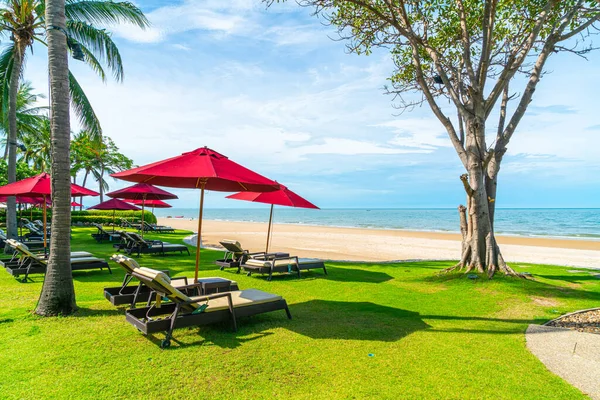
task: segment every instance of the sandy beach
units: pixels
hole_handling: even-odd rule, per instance
[[[460,254],[460,235],[449,233],[407,231],[296,225],[290,224],[274,224],[272,240],[270,251],[280,251],[304,257],[315,257],[332,260],[379,261],[430,259],[457,259]],[[600,269],[600,241],[518,237],[514,236],[499,236],[498,240],[502,247],[503,255],[507,261],[584,267]],[[265,246],[267,223],[212,221],[206,219],[203,223],[203,247],[219,247],[218,242],[223,239],[235,239],[251,251],[263,251]],[[158,223],[176,228],[197,232],[197,220],[159,218]]]

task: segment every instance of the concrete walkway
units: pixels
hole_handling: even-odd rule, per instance
[[[527,348],[542,361],[548,369],[582,391],[593,399],[600,400],[600,335],[585,333],[563,328],[535,325],[529,325],[526,334]]]

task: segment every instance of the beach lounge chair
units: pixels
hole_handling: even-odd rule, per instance
[[[125,219],[122,219],[121,222],[121,226],[125,228],[128,228],[140,230],[141,224],[136,224],[132,223]]]
[[[215,263],[220,266],[220,270],[227,268],[237,268],[237,273],[239,273],[241,265],[249,258],[266,259],[271,259],[281,257],[289,257],[289,253],[275,252],[270,253],[262,252],[250,252],[242,247],[239,241],[225,239],[219,242],[226,250],[223,259],[216,260]]]
[[[121,236],[118,232],[109,232],[105,230],[101,224],[92,224],[98,229],[97,233],[90,234],[98,243],[102,243],[104,240],[115,241],[119,240]]]
[[[10,239],[6,242],[19,253],[19,261],[17,265],[7,265],[5,270],[15,277],[24,276],[20,281],[25,282],[30,274],[46,273],[47,259],[44,255],[37,255],[33,253],[23,244]],[[101,269],[106,268],[112,274],[110,267],[105,260],[95,257],[91,253],[85,252],[71,252],[71,270]]]
[[[188,247],[183,244],[175,244],[156,240],[150,241],[141,238],[141,236],[136,233],[128,232],[121,232],[126,239],[127,243],[124,250],[130,255],[133,253],[137,253],[138,257],[141,254],[157,254],[164,255],[168,253],[177,252],[181,254],[186,251],[189,256],[190,254]]]
[[[299,278],[302,270],[319,269],[323,269],[324,274],[327,275],[327,271],[324,263],[322,260],[313,258],[301,258],[294,256],[292,257],[285,257],[268,260],[250,259],[246,260],[241,266],[247,273],[247,276],[251,276],[254,273],[268,274],[268,281],[271,281],[274,272],[285,273],[285,272],[289,273],[296,272]]]
[[[18,237],[18,241],[23,243],[27,245],[29,248],[34,249],[43,248],[44,245],[43,240],[29,240],[28,238],[22,237]],[[0,251],[6,246],[6,242],[7,238],[6,234],[1,228],[0,231]]]
[[[237,317],[244,317],[277,310],[285,310],[287,315],[291,320],[291,315],[285,300],[280,296],[253,289],[190,297],[171,285],[170,278],[162,272],[153,270],[136,268],[131,274],[157,293],[157,300],[166,297],[172,302],[163,304],[159,301],[149,307],[126,310],[126,320],[144,334],[151,334],[166,331],[166,336],[161,344],[161,348],[170,347],[173,329],[210,324],[231,320],[234,330],[237,330]]]
[[[117,287],[105,288],[104,291],[105,298],[115,306],[127,304],[132,308],[139,302],[151,302],[153,291],[140,281],[138,285],[129,285],[133,278],[132,274],[135,268],[143,268],[134,259],[118,254],[114,254],[110,259],[116,263],[124,269],[126,273],[121,286]],[[171,279],[171,284],[176,288],[184,292],[189,295],[194,294],[201,295],[234,290],[238,290],[237,282],[217,277],[200,278],[197,284],[193,283],[193,279],[185,277],[176,277]],[[170,274],[168,270],[164,270],[160,272],[164,272],[168,277]]]
[[[154,224],[150,224],[145,221],[143,222],[144,226],[144,231],[146,232],[167,233],[171,233],[175,232],[175,229],[171,227],[167,226],[163,226]]]
[[[43,229],[40,229],[36,224],[32,223],[28,223],[23,226],[29,230],[29,233],[28,233],[23,236],[30,239],[30,240],[34,240],[43,239],[44,236]],[[49,240],[51,234],[50,230],[47,230],[47,232],[46,236]]]

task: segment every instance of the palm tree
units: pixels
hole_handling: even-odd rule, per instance
[[[100,202],[102,202],[104,193],[110,188],[105,178],[105,175],[132,168],[133,161],[118,151],[119,149],[111,138],[107,136],[103,136],[101,141],[96,140],[87,131],[81,131],[73,138],[72,145],[71,176],[75,176],[77,172],[82,170],[86,172],[81,186],[86,186],[87,179],[90,173],[99,184]]]
[[[112,24],[126,22],[135,24],[143,28],[149,25],[142,11],[131,3],[96,0],[66,0],[64,11],[66,18],[65,23],[61,26],[54,25],[46,20],[45,12],[47,6],[45,0],[0,0],[4,7],[0,7],[0,30],[10,36],[11,43],[0,55],[0,78],[4,78],[0,84],[0,94],[8,122],[8,172],[9,182],[15,182],[17,128],[16,119],[16,101],[20,78],[23,72],[26,50],[31,48],[35,41],[46,44],[43,37],[45,25],[48,38],[50,31],[59,30],[66,38],[68,49],[74,58],[84,61],[99,75],[102,80],[107,80],[103,64],[109,68],[118,82],[123,79],[123,68],[121,56],[116,45],[112,40],[110,33],[97,26],[103,24]],[[101,136],[101,128],[96,115],[80,85],[72,74],[68,71],[68,85],[72,106],[82,125],[94,135]],[[16,206],[13,198],[9,198],[7,210],[7,234],[12,237],[16,234]]]
[[[38,99],[46,97],[42,94],[35,94],[30,82],[24,80],[20,85],[17,95],[17,101],[16,105],[17,115],[17,142],[22,141],[24,135],[35,134],[40,128],[40,126],[47,117],[44,113],[48,110],[48,106],[36,106]],[[3,141],[5,147],[3,159],[6,160],[8,156],[8,146],[6,146],[8,139],[8,118],[3,118],[7,115],[4,113],[0,113],[0,135],[4,136]],[[2,107],[2,98],[0,98],[0,110],[6,109]],[[0,82],[2,82],[2,78],[0,75]]]
[[[37,130],[22,136],[21,141],[24,146],[22,154],[21,160],[29,165],[34,169],[43,172],[48,172],[51,159],[51,128],[49,118],[43,117]]]
[[[47,32],[48,48],[48,58],[50,81],[51,113],[52,160],[51,169],[53,209],[53,216],[51,224],[52,232],[50,246],[50,254],[42,290],[36,311],[38,315],[48,316],[61,314],[65,315],[72,314],[77,308],[70,264],[70,158],[69,152],[70,140],[70,109],[68,57],[67,38],[64,33],[65,19],[64,15],[65,0],[47,0],[46,17],[49,28]]]

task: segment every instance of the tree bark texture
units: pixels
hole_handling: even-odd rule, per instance
[[[70,260],[70,227],[71,223],[70,202],[70,159],[69,155],[70,141],[68,58],[67,39],[64,33],[65,23],[65,0],[47,0],[46,5],[46,15],[51,104],[52,182],[53,215],[51,227],[52,232],[49,258],[44,282],[36,313],[45,316],[70,314],[77,309],[76,305]]]
[[[466,136],[465,146],[467,154],[467,174],[462,175],[461,179],[467,196],[467,206],[459,205],[459,214],[462,239],[462,252],[459,264],[445,271],[461,270],[465,268],[467,272],[475,271],[481,273],[487,272],[490,278],[499,270],[509,275],[518,275],[504,261],[494,235],[495,198],[496,194],[498,166],[494,159],[495,154],[487,152],[485,146],[485,125],[482,119],[473,118],[466,121]]]
[[[8,139],[7,143],[8,151],[8,183],[12,183],[16,181],[17,143],[18,136],[17,127],[17,99],[25,46],[21,42],[19,38],[15,36],[15,47],[12,71],[10,76],[9,89],[8,119],[9,125]],[[15,197],[11,196],[7,198],[7,238],[17,239],[17,216],[16,201]]]

